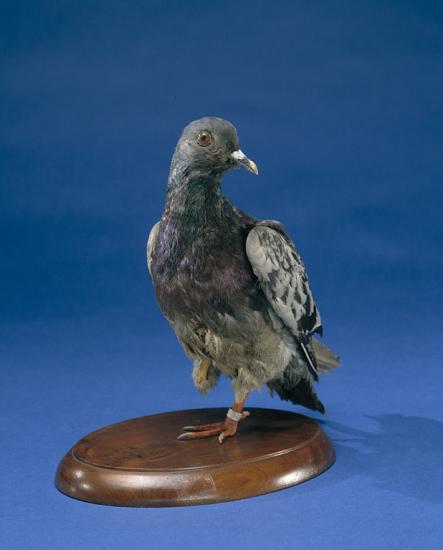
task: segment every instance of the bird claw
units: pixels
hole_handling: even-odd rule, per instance
[[[236,434],[237,430],[236,430],[232,433],[225,431],[221,432],[218,438],[219,444],[222,444],[225,438],[232,436]]]
[[[225,438],[236,434],[238,425],[238,421],[233,420],[227,417],[223,422],[201,425],[192,425],[183,427],[184,432],[176,438],[181,441],[200,439],[218,435],[218,442],[222,444]],[[242,420],[250,415],[249,411],[243,411],[241,419]]]
[[[224,427],[225,423],[223,422],[216,422],[218,423],[214,423],[202,425],[194,425],[184,426],[183,429],[186,432],[200,432],[218,429],[222,430]]]
[[[200,439],[220,434],[224,428],[224,423],[219,423],[222,424],[218,427],[207,429],[199,429],[204,427],[196,426],[188,426],[183,429],[187,430],[176,438],[179,440],[187,440]]]
[[[234,436],[237,432],[238,422],[236,421],[232,421],[232,423],[228,423],[226,427],[227,429],[221,432],[218,438],[219,443],[222,444],[224,440],[225,439],[230,436]]]

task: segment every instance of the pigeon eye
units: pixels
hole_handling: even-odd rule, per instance
[[[203,147],[209,146],[212,142],[212,136],[210,132],[205,130],[198,133],[197,138],[196,138],[198,144]]]

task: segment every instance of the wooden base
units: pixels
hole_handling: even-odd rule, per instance
[[[180,441],[176,439],[186,425],[204,424],[223,420],[227,409],[201,409],[178,411],[132,419],[105,427],[82,438],[62,459],[56,474],[56,486],[64,493],[79,500],[108,505],[149,507],[194,505],[220,502],[254,496],[282,489],[302,482],[320,474],[334,462],[334,450],[330,441],[315,421],[302,415],[280,410],[248,408],[252,415],[239,423],[238,434],[219,444],[217,437],[191,441]]]

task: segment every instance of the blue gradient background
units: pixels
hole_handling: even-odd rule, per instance
[[[442,114],[443,9],[440,2],[389,1],[301,2],[111,2],[0,2],[0,198],[1,284],[0,333],[2,477],[0,547],[14,549],[276,548],[441,549],[443,533],[442,277],[443,273]],[[145,242],[149,229],[160,216],[170,158],[181,128],[190,120],[208,114],[222,116],[237,124],[243,150],[260,165],[260,178],[239,171],[226,176],[224,190],[239,207],[259,217],[281,219],[301,250],[324,322],[326,341],[342,356],[343,368],[320,382],[319,392],[329,411],[323,425],[337,448],[337,463],[327,473],[303,485],[263,497],[219,505],[182,509],[127,509],[96,506],[69,499],[53,488],[53,477],[59,459],[76,440],[93,429],[124,419],[172,409],[230,405],[232,394],[226,380],[207,398],[194,392],[188,362],[157,307],[145,267]],[[250,397],[250,406],[291,408],[262,391]]]

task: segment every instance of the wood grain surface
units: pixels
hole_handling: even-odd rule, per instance
[[[85,436],[62,458],[56,474],[56,486],[64,493],[72,497],[89,502],[120,506],[177,506],[213,503],[255,496],[295,485],[320,474],[333,463],[335,456],[332,444],[316,422],[305,416],[281,410],[248,408],[252,415],[240,423],[237,436],[226,439],[223,444],[219,444],[217,437],[191,441],[180,441],[176,439],[186,425],[204,424],[223,420],[227,409],[200,409],[171,412],[128,420],[102,428]]]

